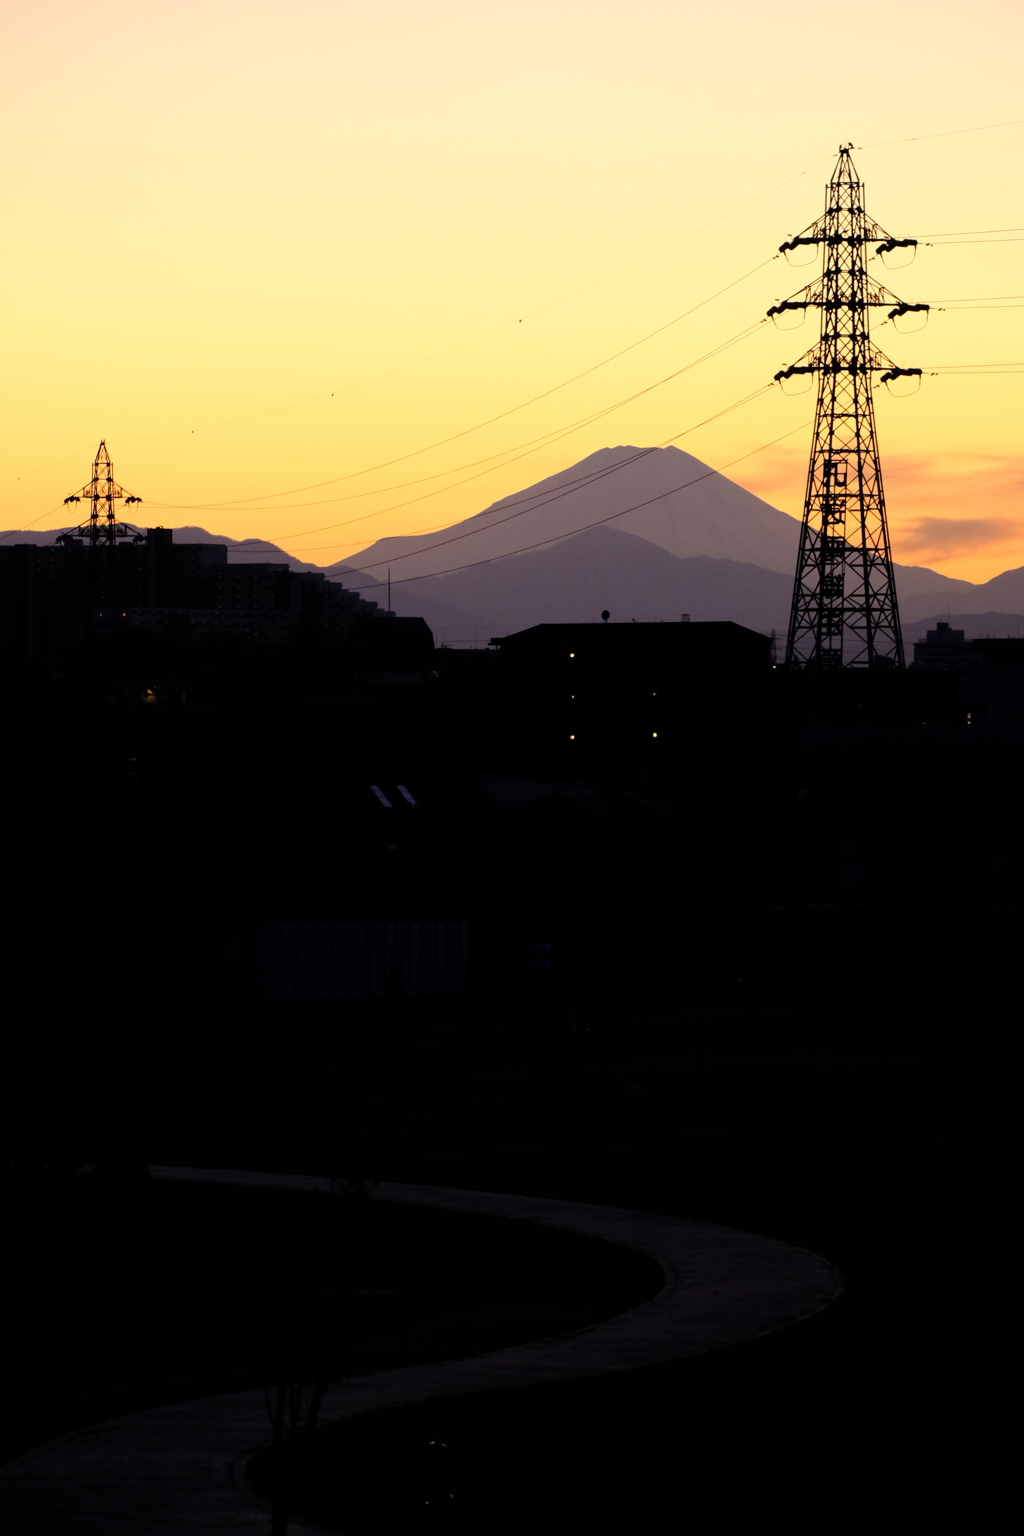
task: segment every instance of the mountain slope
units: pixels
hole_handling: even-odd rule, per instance
[[[1006,571],[971,589],[972,602],[984,598],[984,606],[994,611],[1024,611],[1024,567]]]
[[[541,623],[598,621],[603,610],[610,610],[612,621],[677,621],[687,612],[694,621],[732,619],[765,632],[786,625],[793,578],[752,564],[703,556],[679,558],[639,537],[606,527],[589,530],[547,548],[453,574],[392,585],[393,604],[417,606],[426,617],[429,605],[440,603],[484,616],[495,635]]]
[[[793,571],[800,524],[678,448],[646,449],[621,446],[600,450],[558,474],[503,499],[442,533],[381,539],[343,563],[381,575],[390,562],[393,575],[431,575],[463,563],[505,555],[541,541],[569,537],[595,522],[640,537],[679,558],[703,555],[751,563],[786,575]]]
[[[540,557],[528,568],[547,596],[528,600],[521,573],[513,573],[511,560],[552,554],[566,538],[587,567],[577,583],[589,608],[603,590],[602,607],[669,613],[708,606],[695,570],[684,582],[671,560],[703,558],[744,567],[747,574],[719,572],[713,605],[720,615],[759,627],[779,628],[788,615],[789,593],[781,604],[772,574],[792,581],[800,523],[769,505],[688,454],[674,448],[647,450],[622,446],[598,451],[568,469],[500,501],[476,515],[434,534],[382,539],[344,562],[344,570],[356,569],[382,580],[390,566],[395,592],[453,604],[482,616],[501,629],[527,622],[514,617],[543,610],[550,621],[569,615],[574,580],[561,555],[550,564]],[[952,605],[963,611],[976,608],[978,587],[919,566],[895,567],[902,616],[910,622]],[[594,563],[602,549],[614,563],[615,541],[582,546],[577,541],[601,530],[641,539],[668,560],[663,571],[649,561],[642,564],[650,590],[643,591],[638,551],[628,557],[629,570],[598,572]],[[1017,607],[1007,594],[995,592],[980,607]],[[423,574],[449,585],[410,583],[407,578]],[[766,574],[763,583],[749,573],[754,567]]]
[[[392,604],[396,612],[420,612],[434,628],[434,613],[446,627],[450,643],[469,643],[467,623],[498,635],[539,623],[595,621],[606,608],[615,622],[624,619],[677,621],[683,612],[695,620],[731,620],[761,631],[786,633],[794,577],[747,562],[700,555],[680,558],[638,536],[607,526],[590,529],[540,549],[479,564],[447,575],[396,581],[393,567]],[[981,589],[918,567],[895,567],[902,616],[907,623],[945,608],[975,606]],[[349,568],[344,584],[364,586],[370,578]],[[452,620],[451,610],[474,615],[471,621]],[[379,601],[385,588],[375,586],[370,594]]]
[[[476,645],[496,634],[538,623],[596,619],[604,608],[619,618],[674,620],[686,611],[697,619],[730,619],[762,631],[786,629],[800,524],[679,449],[608,448],[435,534],[383,539],[325,571],[386,607],[386,575],[392,572],[392,607],[398,614],[424,616],[440,641]],[[1024,612],[1024,569],[1008,571],[981,585],[946,577],[923,567],[895,566],[902,621],[909,626],[947,611],[975,615]],[[234,540],[193,526],[174,529],[175,542],[223,542],[230,561],[285,561],[294,571],[322,569],[260,539]],[[0,534],[4,542],[52,543],[56,531]]]

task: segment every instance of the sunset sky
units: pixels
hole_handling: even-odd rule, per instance
[[[978,581],[1024,562],[1024,120],[1024,9],[1017,0],[769,7],[748,0],[701,7],[663,0],[145,0],[7,0],[2,23],[3,326],[1,527],[56,527],[67,521],[61,500],[86,480],[98,439],[106,437],[120,482],[144,499],[141,521],[267,538],[324,565],[382,536],[442,527],[607,445],[676,442],[705,461],[725,472],[778,506],[799,515],[814,396],[769,391],[705,427],[698,424],[753,393],[813,342],[813,321],[789,335],[771,324],[630,403],[587,421],[737,336],[813,274],[771,259],[781,241],[817,217],[837,144],[852,139],[871,214],[895,234],[934,239],[907,268],[878,274],[900,297],[939,306],[920,335],[879,328],[876,341],[897,363],[944,370],[909,399],[878,394],[879,426],[896,559]],[[738,278],[729,291],[667,325]]]

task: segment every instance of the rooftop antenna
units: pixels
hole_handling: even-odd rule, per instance
[[[93,465],[92,480],[77,492],[63,499],[65,506],[87,501],[91,504],[88,521],[59,535],[56,543],[67,543],[83,539],[94,549],[100,546],[114,547],[117,541],[129,538],[138,543],[145,541],[145,535],[132,526],[118,520],[115,515],[114,502],[122,498],[126,505],[141,504],[141,498],[127,493],[114,481],[112,465],[105,441],[101,439]]]
[[[801,374],[818,375],[818,396],[786,652],[786,666],[800,668],[905,667],[874,415],[873,374],[887,385],[901,377],[921,377],[922,369],[897,367],[870,341],[870,309],[888,307],[890,319],[912,312],[928,312],[929,305],[904,303],[866,272],[870,245],[876,245],[874,255],[917,246],[916,239],[895,239],[865,213],[862,187],[847,144],[839,149],[823,216],[778,249],[785,253],[807,245],[823,248],[822,276],[768,311],[769,317],[791,310],[821,310],[820,340],[801,360],[774,375],[777,382]]]

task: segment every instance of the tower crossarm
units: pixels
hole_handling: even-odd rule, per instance
[[[831,247],[846,246],[853,247],[877,243],[876,255],[887,254],[902,248],[915,249],[920,242],[914,237],[899,238],[892,235],[882,226],[866,214],[863,206],[856,204],[843,206],[840,199],[831,202],[824,215],[816,220],[798,235],[790,237],[777,248],[781,255],[805,246],[823,245]],[[836,228],[835,216],[850,213],[859,216],[856,227]],[[842,187],[851,183],[831,182],[830,187]]]
[[[921,376],[924,370],[916,367],[904,368],[895,364],[873,343],[868,342],[858,355],[837,356],[833,351],[819,343],[794,364],[775,373],[773,381],[778,382],[798,375],[817,374],[864,376],[876,373],[881,374],[881,383],[903,376]]]
[[[857,228],[835,228],[829,216],[840,210],[830,208],[824,217],[813,224],[804,232],[783,242],[778,249],[781,255],[804,246],[820,245],[834,249],[840,247],[859,248],[879,241],[879,252],[888,252],[900,247],[917,245],[917,239],[897,240],[890,236],[879,224],[863,215],[863,209],[853,210],[862,215]]]
[[[770,307],[766,313],[768,318],[787,312],[816,308],[828,311],[846,310],[853,312],[870,308],[890,308],[889,319],[910,313],[930,311],[930,305],[923,303],[907,303],[866,273],[861,273],[862,280],[855,290],[838,294],[824,276],[816,279],[789,297]]]

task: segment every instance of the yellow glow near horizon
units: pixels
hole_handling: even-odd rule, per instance
[[[3,528],[58,527],[104,436],[120,482],[143,498],[143,520],[265,538],[323,565],[384,536],[444,526],[611,443],[659,443],[754,391],[811,344],[813,324],[784,335],[767,322],[746,340],[606,417],[558,434],[729,340],[813,275],[771,259],[782,239],[817,217],[836,144],[852,138],[871,213],[895,233],[945,237],[881,279],[902,297],[939,306],[919,336],[878,328],[877,343],[902,365],[1024,364],[1024,209],[1019,172],[1024,126],[956,132],[1024,117],[1019,81],[1024,13],[1008,0],[877,4],[826,15],[806,0],[780,11],[731,0],[710,10],[657,0],[386,1],[375,7],[338,0],[9,0],[4,24],[3,181],[9,235],[4,247]],[[1022,376],[940,374],[909,399],[879,398],[879,427],[896,558],[978,581],[1024,562]],[[808,420],[814,396],[789,398],[776,388],[678,442],[710,465],[724,465]],[[799,515],[809,435],[797,433],[728,472],[759,495]],[[679,323],[564,388],[558,387],[763,263],[768,264]],[[993,312],[942,304],[996,297]],[[953,244],[974,230],[1006,232]]]

